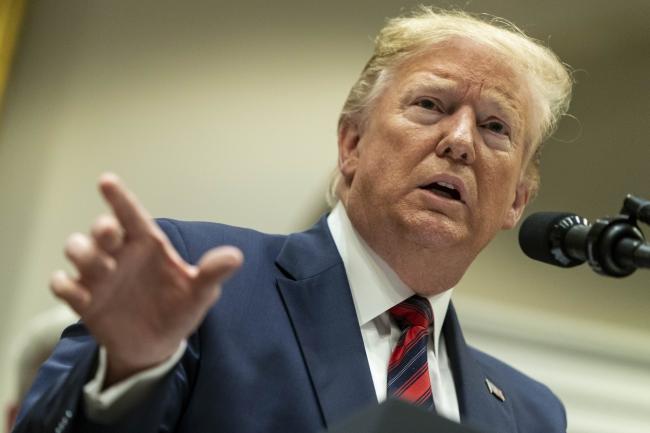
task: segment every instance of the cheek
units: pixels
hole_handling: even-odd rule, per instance
[[[400,184],[400,179],[403,178],[395,167],[394,162],[387,154],[379,154],[377,155],[368,155],[370,158],[365,159],[362,164],[358,173],[359,187],[367,197],[377,197],[377,200],[386,201],[386,197],[391,197]]]
[[[494,163],[486,166],[483,171],[482,184],[479,189],[482,194],[487,198],[488,205],[493,206],[495,214],[498,209],[503,209],[505,213],[514,200],[516,189],[520,175],[519,164],[511,158],[497,158]]]
[[[406,151],[407,147],[404,143],[397,135],[386,132],[377,131],[377,133],[367,137],[364,141],[360,157],[359,165],[365,171],[373,176],[375,181],[383,183],[389,179],[394,181],[399,177],[399,173],[403,173],[408,163],[407,153]]]
[[[359,166],[364,173],[364,184],[372,182],[372,185],[365,185],[364,189],[378,190],[391,196],[391,191],[397,194],[413,186],[410,180],[421,162],[426,159],[432,151],[428,143],[432,142],[431,131],[423,127],[416,127],[398,115],[385,116],[370,123],[360,143],[361,147]]]

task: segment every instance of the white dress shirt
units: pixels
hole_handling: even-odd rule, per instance
[[[378,401],[386,400],[388,362],[400,335],[398,327],[389,317],[388,310],[414,294],[399,278],[385,262],[371,250],[354,229],[342,204],[338,203],[328,217],[327,222],[346,271]],[[106,356],[104,348],[100,348],[100,354],[96,376],[84,387],[84,394],[87,416],[93,420],[106,422],[116,418],[144,398],[153,385],[172,369],[182,356],[186,346],[185,341],[170,359],[151,369],[142,372],[102,390],[106,369]],[[427,356],[433,396],[437,413],[456,422],[460,421],[459,411],[453,377],[450,369],[443,336],[441,330],[452,293],[452,289],[428,298],[434,312],[434,323],[432,335],[428,345]]]
[[[397,275],[365,242],[353,227],[341,202],[339,202],[328,217],[327,221],[333,238],[344,265],[350,287],[378,401],[386,400],[387,389],[387,374],[389,359],[401,333],[394,321],[390,319],[388,310],[413,295],[413,291],[405,285]],[[450,289],[442,293],[429,297],[434,316],[434,326],[428,344],[427,357],[433,396],[437,413],[453,421],[460,422],[460,418],[455,386],[449,365],[444,338],[441,332],[453,289]]]

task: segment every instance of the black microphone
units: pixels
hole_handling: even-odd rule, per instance
[[[523,252],[532,259],[560,267],[573,267],[586,262],[586,257],[580,250],[576,251],[568,246],[579,246],[583,243],[589,228],[589,223],[587,219],[574,214],[554,212],[539,212],[531,215],[523,222],[519,232],[519,244]]]
[[[560,267],[574,267],[587,261],[594,271],[604,275],[619,277],[630,275],[639,267],[650,268],[650,244],[645,243],[643,234],[633,221],[623,215],[595,220],[597,221],[590,225],[587,219],[571,213],[541,212],[530,215],[522,224],[519,234],[519,243],[522,250],[530,258]]]

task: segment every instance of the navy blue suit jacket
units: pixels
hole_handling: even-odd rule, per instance
[[[159,220],[160,225],[184,259],[196,263],[205,251],[217,245],[235,245],[244,252],[244,267],[224,285],[222,297],[210,311],[197,331],[188,339],[188,347],[181,361],[143,402],[112,425],[96,425],[85,419],[81,397],[83,386],[94,373],[98,347],[81,323],[68,328],[53,355],[43,366],[31,391],[24,403],[15,432],[177,432],[181,433],[224,432],[256,433],[265,432],[318,432],[335,424],[363,407],[377,403],[368,363],[344,267],[323,217],[316,225],[306,232],[283,236],[269,235],[250,230],[216,224]],[[492,357],[470,347],[465,343],[454,309],[450,306],[443,328],[456,387],[462,422],[489,432],[508,433],[565,433],[566,421],[562,404],[547,388]],[[486,377],[502,390],[507,400],[501,401],[488,391]]]

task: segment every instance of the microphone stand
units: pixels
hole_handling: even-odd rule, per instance
[[[643,233],[638,226],[639,221],[650,225],[650,201],[628,194],[624,200],[619,216],[599,218],[592,224],[586,236],[586,246],[585,257],[591,268],[598,273],[614,277],[624,277],[630,275],[639,267],[650,268],[650,244],[645,243],[645,239]]]

